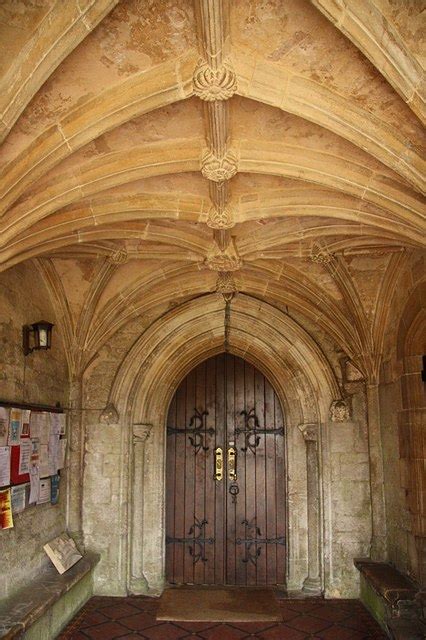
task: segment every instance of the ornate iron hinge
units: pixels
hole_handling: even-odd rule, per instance
[[[193,564],[196,564],[200,559],[203,563],[208,561],[204,554],[204,544],[214,545],[215,538],[211,537],[208,538],[204,537],[205,533],[205,527],[208,521],[204,519],[200,521],[195,517],[194,523],[189,530],[188,535],[190,537],[182,538],[177,538],[166,536],[166,544],[172,544],[176,543],[187,544],[189,545],[188,550],[193,559]],[[198,534],[195,533],[198,529]]]
[[[201,412],[198,409],[194,408],[194,413],[190,420],[188,427],[179,428],[167,426],[167,435],[176,434],[189,434],[188,437],[192,447],[194,447],[196,455],[201,449],[204,451],[208,451],[209,447],[204,445],[204,439],[206,435],[213,436],[216,431],[211,427],[206,430],[205,419],[209,412],[205,410]]]
[[[245,525],[245,538],[236,538],[236,545],[245,545],[245,556],[242,561],[244,563],[249,563],[256,565],[258,559],[261,554],[262,549],[257,545],[266,544],[274,544],[285,545],[285,537],[265,538],[261,538],[262,534],[260,529],[256,523],[256,518],[254,518],[249,522],[248,520],[244,520],[240,523]]]
[[[279,435],[284,436],[284,427],[274,428],[260,428],[259,420],[255,412],[254,407],[249,411],[242,410],[239,414],[244,416],[244,428],[236,428],[235,431],[236,435],[244,434],[245,438],[245,446],[241,447],[241,451],[246,452],[249,450],[254,454],[256,454],[256,449],[260,443],[260,435],[267,434]]]

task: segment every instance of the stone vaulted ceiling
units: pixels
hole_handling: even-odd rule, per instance
[[[0,194],[0,269],[31,259],[43,273],[65,321],[68,346],[78,347],[83,368],[111,335],[137,316],[147,325],[161,305],[172,306],[217,290],[237,290],[290,311],[333,341],[370,377],[377,373],[387,302],[403,262],[424,246],[424,56],[425,2],[418,0],[69,0],[3,0],[0,5]]]

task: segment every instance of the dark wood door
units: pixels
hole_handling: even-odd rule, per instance
[[[198,584],[261,585],[285,584],[286,532],[285,512],[284,427],[280,403],[269,381],[250,364],[229,354],[221,354],[202,363],[189,374],[176,391],[169,410],[167,426],[167,494],[166,577],[171,584]],[[223,480],[215,479],[217,448],[223,450]],[[228,462],[228,452],[233,448],[236,452],[236,479],[230,478],[231,466]]]

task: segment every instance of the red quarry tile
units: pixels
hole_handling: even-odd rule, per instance
[[[154,614],[149,612],[139,611],[140,612],[120,619],[120,623],[128,628],[133,631],[137,630],[141,630],[145,628],[153,626],[158,624]]]
[[[136,607],[132,606],[125,602],[121,603],[110,606],[102,609],[101,615],[108,617],[110,619],[116,620],[136,614],[138,614],[140,610]]]
[[[262,640],[304,640],[306,637],[306,633],[291,628],[284,624],[279,624],[274,627],[259,634]]]
[[[172,623],[163,623],[159,624],[157,623],[155,627],[151,627],[147,629],[144,629],[141,633],[143,637],[149,640],[177,640],[184,637],[188,635],[188,632],[176,626]]]
[[[116,638],[124,640],[260,640],[349,640],[385,640],[385,636],[374,620],[360,602],[355,600],[280,600],[279,604],[284,623],[222,623],[178,622],[170,623],[156,620],[155,616],[159,600],[142,596],[131,596],[124,598],[99,596],[91,599],[63,631],[57,640],[112,640]]]
[[[93,640],[114,640],[128,633],[128,629],[127,629],[116,622],[110,621],[105,623],[84,629],[84,633]]]
[[[320,639],[324,640],[362,640],[366,635],[358,631],[352,630],[345,628],[340,625],[337,625],[330,627],[324,631],[317,634]]]
[[[212,629],[206,630],[199,633],[204,639],[213,640],[238,640],[243,637],[247,636],[247,633],[240,630],[227,624],[222,624]]]
[[[330,626],[330,622],[328,621],[313,617],[313,615],[307,615],[301,615],[295,618],[287,623],[289,627],[312,634],[325,629]]]
[[[328,603],[318,607],[313,611],[310,612],[310,615],[332,622],[339,622],[343,620],[349,616],[348,611],[338,607],[335,607],[334,604],[328,604]]]
[[[99,611],[95,610],[87,610],[89,611],[84,611],[79,624],[79,627],[83,629],[83,628],[96,625],[109,620],[104,614]]]
[[[217,622],[190,622],[178,621],[174,623],[174,624],[184,629],[188,632],[197,632],[212,628],[215,626],[219,626]]]
[[[260,632],[264,631],[276,625],[276,623],[270,621],[268,622],[263,622],[234,622],[230,623],[230,626],[235,627],[239,629],[247,634],[256,634]]]

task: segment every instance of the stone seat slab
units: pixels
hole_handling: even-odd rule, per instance
[[[95,567],[100,558],[99,554],[88,552],[79,561],[64,574],[60,575],[53,566],[45,570],[27,586],[21,589],[17,593],[2,601],[0,605],[0,639],[9,640],[13,638],[19,638],[58,601]]]
[[[367,559],[356,559],[354,562],[355,566],[381,597],[393,608],[399,600],[412,600],[416,597],[417,590],[414,584],[405,576],[389,564],[384,563]]]

